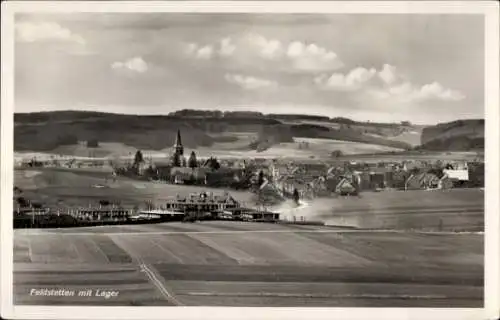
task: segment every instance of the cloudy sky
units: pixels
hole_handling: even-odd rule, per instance
[[[387,121],[409,120],[416,123],[435,123],[463,118],[484,117],[484,40],[483,17],[473,15],[298,15],[127,13],[104,14],[99,13],[58,15],[16,15],[15,44],[15,96],[16,112],[79,109],[126,113],[166,114],[174,110],[188,108],[230,110],[257,110],[266,113],[305,113],[330,116],[343,116],[358,120]]]

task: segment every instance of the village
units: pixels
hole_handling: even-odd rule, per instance
[[[34,224],[34,218],[50,221],[50,225],[65,225],[68,219],[75,219],[86,224],[111,222],[124,223],[146,221],[195,221],[201,219],[230,219],[254,221],[279,221],[279,213],[268,211],[268,206],[275,206],[292,199],[296,206],[317,198],[362,197],[365,192],[378,192],[427,190],[432,191],[462,188],[484,188],[484,163],[478,162],[409,161],[397,162],[365,162],[334,160],[330,161],[281,159],[218,159],[214,157],[198,159],[194,150],[186,158],[181,134],[179,130],[170,156],[163,159],[154,159],[137,150],[132,159],[123,161],[83,160],[74,158],[41,160],[35,158],[17,164],[17,169],[67,170],[71,172],[99,170],[106,172],[102,176],[102,184],[92,186],[96,188],[108,187],[121,178],[138,181],[176,186],[191,186],[197,192],[189,194],[176,194],[174,198],[165,203],[146,202],[145,207],[125,207],[120,203],[113,203],[104,197],[97,203],[88,203],[88,207],[49,207],[43,203],[38,203],[22,196],[22,190],[16,186],[14,190],[14,206],[18,224]],[[251,205],[245,204],[236,212],[227,205],[227,201],[213,200],[211,210],[191,209],[207,207],[203,202],[193,200],[193,196],[207,198],[204,188],[223,193],[222,197],[231,198],[230,192],[241,191],[254,194],[255,199]]]
[[[342,159],[335,159],[330,161],[281,159],[218,159],[214,158],[198,159],[194,150],[186,158],[180,130],[176,137],[171,156],[165,159],[145,157],[139,149],[132,160],[119,162],[111,160],[79,160],[72,158],[61,160],[54,159],[42,161],[34,159],[18,163],[16,167],[57,167],[74,169],[110,167],[110,176],[105,178],[106,182],[120,176],[163,183],[205,186],[215,188],[239,190],[257,190],[273,193],[282,198],[291,198],[297,192],[301,198],[308,199],[341,195],[357,195],[361,192],[397,190],[436,190],[440,189],[484,187],[484,162],[445,162],[441,160],[427,161],[416,160],[384,162],[343,161]]]

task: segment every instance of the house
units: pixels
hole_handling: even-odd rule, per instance
[[[329,168],[328,169],[326,173],[327,178],[329,176],[335,176],[335,175],[340,173],[341,171],[341,169],[340,168],[336,166],[333,166]]]
[[[369,171],[363,171],[358,174],[359,185],[359,189],[362,190],[368,190],[372,188],[371,185],[371,176]]]
[[[468,165],[469,176],[469,180],[466,184],[472,187],[484,187],[485,173],[485,166],[484,162],[469,162]]]
[[[286,175],[290,170],[288,165],[283,163],[273,162],[269,167],[270,174],[272,178],[272,179],[277,180],[284,175]]]
[[[337,194],[344,195],[353,195],[357,193],[357,191],[355,187],[353,185],[347,178],[343,178],[337,185],[335,189],[335,191]]]
[[[439,189],[449,189],[453,188],[454,184],[453,179],[452,179],[446,174],[439,179],[438,186]]]
[[[392,188],[399,189],[405,189],[407,180],[411,175],[409,172],[401,170],[394,170],[392,174]]]
[[[385,178],[385,174],[380,172],[370,172],[370,178],[369,183],[370,189],[386,188],[385,187],[386,183]]]
[[[322,163],[305,163],[301,165],[301,168],[307,175],[317,177],[325,175],[328,169],[326,165]]]
[[[342,179],[344,179],[344,176],[340,174],[335,174],[337,175],[331,175],[327,177],[326,176],[325,183],[326,187],[329,192],[335,192],[337,186]]]
[[[332,193],[327,189],[326,176],[322,176],[315,179],[309,184],[312,192],[313,193],[315,197],[323,197],[328,196]]]
[[[414,190],[437,189],[439,186],[439,179],[436,175],[429,173],[422,173],[418,174],[414,174],[410,176],[406,182],[405,186],[405,190]]]
[[[280,178],[275,185],[278,190],[284,195],[282,196],[288,197],[292,196],[295,189],[299,192],[299,196],[302,198],[309,196],[312,190],[311,186],[308,182],[298,178],[291,176],[286,176]]]
[[[406,171],[416,171],[421,169],[421,165],[419,163],[415,162],[404,162],[403,165],[403,170]]]
[[[258,201],[262,204],[276,204],[284,200],[285,196],[282,192],[283,191],[279,190],[277,186],[272,183],[270,183],[267,181],[261,185],[259,189],[258,196]]]
[[[153,168],[153,170],[157,179],[164,181],[170,181],[171,179],[171,174],[172,166],[171,164],[163,163],[156,163]]]
[[[383,166],[379,166],[375,168],[371,168],[369,172],[370,174],[370,189],[385,188],[395,188],[395,182],[394,173],[395,169],[391,166]]]
[[[207,176],[207,168],[200,168],[178,167],[172,167],[170,173],[170,177],[173,183],[178,184],[206,184]]]
[[[469,173],[468,169],[444,169],[443,172],[444,174],[449,176],[449,178],[458,180],[459,181],[468,181],[469,179]]]
[[[240,182],[244,180],[251,180],[255,182],[258,175],[258,172],[252,175],[251,172],[246,171],[242,169],[228,168],[223,167],[217,170],[212,171],[205,168],[206,176],[206,180],[208,185],[216,187],[227,187]]]

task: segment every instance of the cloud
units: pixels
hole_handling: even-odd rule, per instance
[[[440,84],[434,81],[433,83],[425,85],[420,89],[420,96],[424,98],[432,97],[436,97],[442,100],[454,101],[462,100],[466,97],[462,93],[456,90],[446,89]]]
[[[262,58],[270,60],[276,60],[286,62],[294,69],[304,71],[321,71],[337,69],[343,65],[337,54],[332,51],[313,43],[308,44],[300,41],[293,41],[287,44],[275,39],[268,39],[261,35],[255,34],[248,34],[245,38],[250,47]]]
[[[213,45],[209,45],[201,46],[199,44],[195,43],[191,43],[187,45],[186,49],[186,53],[191,56],[198,59],[205,60],[210,60],[214,55],[214,47]]]
[[[236,46],[232,43],[232,39],[228,37],[229,38],[225,38],[220,41],[220,47],[218,53],[222,56],[229,56],[233,55],[236,49]]]
[[[327,69],[336,69],[342,66],[342,63],[336,54],[332,51],[330,51],[315,44],[306,45],[305,43],[295,41],[288,45],[287,52],[287,57],[291,60],[294,67],[301,70],[320,71]]]
[[[250,34],[245,37],[247,44],[251,46],[253,50],[255,50],[256,54],[263,58],[268,59],[278,59],[283,57],[285,49],[280,41],[276,40],[269,40],[261,35],[255,34]]]
[[[279,85],[277,82],[261,78],[236,74],[226,74],[224,78],[230,83],[235,84],[247,90],[254,90],[268,88],[275,88]]]
[[[396,67],[385,63],[380,71],[373,68],[369,69],[359,67],[352,70],[346,74],[338,73],[334,73],[330,76],[323,74],[314,78],[313,82],[319,87],[326,90],[343,91],[355,91],[368,94],[370,97],[382,100],[392,100],[395,102],[403,102],[407,103],[428,101],[432,100],[447,101],[459,101],[465,99],[465,95],[458,91],[446,88],[438,82],[434,82],[420,86],[410,82],[405,75],[399,73]]]
[[[314,78],[314,82],[318,85],[324,88],[329,89],[340,90],[345,91],[349,91],[361,89],[363,85],[371,80],[378,72],[373,68],[367,69],[359,67],[352,70],[346,75],[339,73],[335,73],[328,77],[324,75],[319,76]]]
[[[70,30],[54,22],[18,22],[15,27],[17,35],[17,40],[21,42],[27,42],[50,41],[64,41],[76,43],[81,45],[85,45],[85,41],[82,36],[74,33]]]
[[[385,63],[382,69],[378,74],[379,78],[385,83],[389,85],[395,83],[398,79],[397,68],[394,66]]]
[[[123,62],[115,62],[111,64],[112,69],[119,70],[126,70],[135,72],[139,73],[143,73],[147,71],[148,69],[148,64],[141,58],[143,57],[135,57]]]
[[[245,64],[254,63],[258,64],[264,62],[261,60],[278,63],[274,66],[286,69],[313,72],[334,70],[342,66],[342,63],[335,53],[314,43],[308,44],[298,41],[293,41],[289,43],[284,43],[275,39],[270,39],[258,34],[251,33],[236,37],[226,37],[216,42],[205,44],[191,43],[186,46],[186,52],[189,56],[200,59],[210,59],[214,57],[232,58]]]
[[[197,52],[197,57],[201,59],[205,59],[207,60],[211,58],[213,54],[213,47],[211,46],[205,46],[203,47],[198,49]]]
[[[384,100],[392,100],[396,102],[412,103],[413,102],[438,101],[461,101],[467,97],[459,91],[446,88],[438,82],[435,82],[421,86],[414,85],[409,82],[401,82],[401,83],[386,87],[387,88],[377,88],[368,90],[369,94],[376,98]]]
[[[216,43],[212,43],[203,45],[196,43],[191,43],[186,46],[185,52],[190,56],[197,59],[205,60],[209,60],[216,56],[227,57],[232,56],[237,48],[233,43],[231,37],[227,37],[222,39]]]

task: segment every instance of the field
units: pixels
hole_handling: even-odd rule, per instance
[[[440,230],[455,231],[484,231],[484,191],[477,189],[456,189],[454,190],[413,191],[363,192],[360,197],[344,197],[333,199],[316,199],[309,203],[302,209],[298,211],[290,210],[287,215],[305,216],[308,220],[320,220],[331,225],[361,228],[393,229],[402,230],[421,230],[436,231]]]
[[[420,145],[423,126],[414,125],[410,127],[400,126],[399,128],[397,125],[393,127],[387,126],[378,126],[374,124],[366,123],[357,123],[355,124],[350,124],[348,128],[363,132],[367,135],[386,139],[396,141],[401,141],[413,146]],[[284,123],[293,124],[308,124],[322,126],[333,129],[340,129],[343,125],[339,123],[320,121],[300,120],[298,121],[284,121]]]
[[[197,223],[174,223],[58,229],[15,229],[14,234],[14,300],[16,304],[93,305],[174,305],[395,307],[483,307],[483,264],[484,192],[479,189],[424,191],[365,192],[359,197],[342,197],[305,202],[298,209],[286,203],[272,209],[280,212],[288,221],[294,217],[327,222],[327,226],[209,221]],[[141,204],[148,199],[160,201],[178,193],[189,193],[208,189],[195,187],[163,185],[120,178],[115,182],[105,182],[106,172],[42,169],[42,170],[15,170],[15,183],[24,190],[27,197],[33,196],[50,204],[84,205],[102,199],[116,199],[125,204]],[[60,297],[33,295],[31,290],[61,288],[76,292],[74,296]],[[251,193],[234,191],[233,196],[243,202],[251,203]],[[97,290],[118,292],[117,296],[108,298],[96,296]],[[90,296],[79,296],[77,292],[91,290]]]
[[[146,201],[160,202],[178,194],[183,195],[204,191],[216,194],[222,194],[224,190],[190,186],[163,184],[135,180],[119,176],[115,182],[110,178],[111,172],[102,171],[70,170],[46,168],[33,170],[27,169],[14,170],[14,184],[22,189],[26,198],[41,201],[49,206],[87,206],[91,204],[96,204],[103,199],[120,202],[124,206],[131,207],[136,205],[143,206]],[[234,198],[244,203],[252,202],[252,194],[248,192],[236,191],[231,193]]]
[[[484,152],[462,152],[458,151],[454,152],[447,152],[425,151],[421,152],[407,151],[392,153],[369,154],[345,155],[340,158],[344,160],[370,162],[380,162],[403,161],[411,160],[412,161],[434,161],[438,160],[445,161],[468,161],[473,162],[480,161],[484,161]]]
[[[327,227],[220,222],[205,222],[194,224],[171,223],[155,225],[98,227],[77,229],[39,230],[16,230],[14,237],[14,300],[16,304],[95,305],[186,305],[269,306],[416,307],[481,307],[483,295],[483,237],[479,234],[456,234],[442,233],[430,234],[358,231]],[[68,290],[106,290],[119,292],[118,296],[107,299],[94,296],[51,297],[30,295],[31,289],[64,288]]]
[[[206,157],[215,156],[219,158],[253,158],[257,157],[262,158],[287,158],[306,159],[312,157],[324,159],[330,158],[331,152],[335,150],[339,150],[344,154],[348,155],[367,154],[385,152],[402,151],[400,149],[373,144],[343,141],[328,139],[294,138],[294,142],[286,143],[276,144],[267,150],[260,152],[253,150],[249,147],[250,143],[257,138],[257,134],[253,132],[225,132],[227,133],[214,135],[215,138],[221,140],[208,147],[199,146],[193,149],[187,148],[187,152],[194,150],[199,157]],[[61,146],[45,153],[21,152],[16,153],[17,158],[25,158],[29,159],[34,156],[38,159],[49,159],[54,155],[60,155],[71,156],[79,158],[97,158],[101,159],[132,158],[137,150],[136,148],[117,142],[103,142],[96,148],[88,148],[83,141],[76,145],[71,145]],[[158,150],[141,149],[145,157],[160,158],[167,158],[171,152],[171,147]],[[307,149],[300,149],[298,144],[306,142],[310,145]]]
[[[294,138],[294,142],[276,144],[266,150],[258,152],[255,150],[249,150],[245,148],[251,141],[253,135],[238,135],[238,140],[234,142],[218,143],[210,148],[199,148],[195,151],[201,156],[208,156],[213,155],[220,158],[282,158],[305,159],[313,158],[318,159],[331,159],[331,152],[338,150],[347,155],[370,154],[376,153],[401,151],[401,149],[372,144],[334,140],[330,139],[308,138]],[[306,143],[309,145],[305,148],[301,148],[300,145]]]

